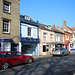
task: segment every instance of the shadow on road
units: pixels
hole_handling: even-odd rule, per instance
[[[73,75],[75,72],[75,54],[70,54],[72,55],[64,56],[65,57],[60,56],[48,57],[36,59],[34,63],[30,64],[24,64],[12,67],[8,69],[4,70],[0,70],[0,75]]]

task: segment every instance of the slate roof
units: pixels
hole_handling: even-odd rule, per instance
[[[54,28],[50,28],[53,29],[51,30],[57,33],[59,33],[64,34],[64,33]]]
[[[51,30],[45,27],[52,27],[48,25],[46,25],[39,23],[39,27],[43,28],[44,29],[52,31],[58,33],[64,34],[64,33],[54,28],[51,28]]]

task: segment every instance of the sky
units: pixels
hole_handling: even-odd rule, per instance
[[[70,27],[70,28],[75,27],[75,0],[20,0],[20,14],[22,15],[26,15],[30,17],[31,18],[33,19],[31,20],[37,21],[38,19],[39,23],[41,23],[47,25],[51,25],[52,26],[54,22],[55,26],[57,26],[62,27],[63,23],[63,21],[66,21],[66,25]]]

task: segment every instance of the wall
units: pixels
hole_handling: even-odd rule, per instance
[[[22,22],[21,27],[21,36],[24,37],[28,37],[27,34],[27,30],[28,32],[27,28],[30,27],[32,28],[32,37],[34,38],[38,38],[38,34],[37,30],[38,32],[38,27],[32,26],[33,25],[23,24]]]
[[[11,3],[10,5],[10,13],[5,13],[3,12],[3,0],[0,0],[0,38],[9,38],[10,39],[13,38],[12,40],[16,43],[19,43],[19,4],[20,4],[19,0],[5,0]],[[2,28],[3,28],[3,21],[2,20],[3,20],[3,18],[10,19],[11,23],[10,23],[10,33],[9,34],[4,34],[2,33]],[[14,38],[13,38],[14,37]]]
[[[46,55],[50,54],[51,51],[53,46],[51,45],[54,45],[50,43],[55,43],[55,37],[55,33],[49,30],[44,30],[46,29],[39,28],[39,37],[40,41],[39,46],[39,55]],[[43,52],[43,45],[49,45],[49,52]],[[44,32],[47,33],[47,39],[45,40],[43,40],[43,34]],[[50,34],[53,34],[54,36],[53,37],[53,41],[50,40]]]

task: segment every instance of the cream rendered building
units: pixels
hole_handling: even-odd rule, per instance
[[[53,48],[55,47],[54,42],[55,44],[55,37],[54,33],[51,29],[51,26],[49,26],[42,24],[39,23],[39,37],[40,41],[39,46],[39,55],[50,55],[50,53],[51,53]]]

